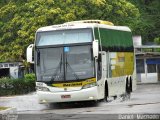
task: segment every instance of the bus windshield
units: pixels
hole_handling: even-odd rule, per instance
[[[59,81],[75,81],[82,80],[94,77],[95,75],[94,66],[94,62],[92,53],[92,49],[91,45],[84,45],[82,46],[76,46],[64,47],[52,48],[38,49],[39,55],[38,59],[37,60],[39,64],[37,66],[37,77],[38,81],[54,82]]]
[[[36,36],[36,46],[54,45],[70,44],[77,43],[82,43],[91,42],[92,40],[92,34],[91,29],[74,29],[72,30],[62,30],[52,31],[42,32],[38,32]]]

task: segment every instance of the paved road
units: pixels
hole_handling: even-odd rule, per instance
[[[131,98],[130,100],[122,101],[122,99],[121,98],[117,98],[117,99],[110,102],[100,102],[97,104],[93,103],[91,104],[85,103],[81,103],[75,104],[77,103],[57,104],[52,104],[48,105],[38,104],[37,99],[37,97],[35,93],[30,94],[21,96],[4,97],[0,97],[0,106],[4,106],[13,107],[17,108],[18,113],[21,114],[39,114],[39,113],[44,116],[45,115],[62,114],[64,115],[63,118],[64,119],[66,114],[67,115],[72,114],[77,114],[77,116],[80,115],[79,118],[83,114],[93,115],[98,114],[148,114],[153,114],[151,113],[157,114],[155,113],[160,114],[160,84],[142,84],[137,86],[137,90],[135,91],[131,94]]]

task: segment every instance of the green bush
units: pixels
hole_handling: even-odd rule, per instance
[[[25,80],[35,80],[35,74],[31,73],[33,74],[27,74],[24,76]]]
[[[0,80],[0,96],[9,95],[25,94],[30,92],[35,91],[35,75],[33,74],[28,74],[22,79],[18,79],[2,78]]]

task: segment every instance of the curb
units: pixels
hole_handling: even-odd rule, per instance
[[[15,108],[9,108],[5,110],[1,110],[0,113],[0,120],[17,120],[18,116],[17,113],[17,109]]]
[[[160,84],[160,82],[148,83],[144,83],[138,82],[137,85],[143,85],[147,84],[145,85],[149,84],[147,85],[152,84]]]

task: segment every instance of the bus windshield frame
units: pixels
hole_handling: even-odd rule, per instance
[[[95,63],[93,55],[92,45],[93,37],[92,29],[80,29],[76,30],[76,31],[81,31],[79,32],[83,33],[83,30],[86,32],[87,31],[85,30],[90,31],[91,36],[90,39],[83,41],[83,39],[77,43],[72,41],[72,44],[71,42],[63,44],[53,44],[49,45],[49,44],[42,45],[38,45],[39,40],[36,41],[35,54],[36,62],[36,73],[37,81],[39,82],[52,83],[63,82],[78,81],[82,81],[90,78],[94,78],[96,76],[95,69]],[[70,30],[68,31],[74,31],[74,34],[75,30]],[[50,33],[52,32],[56,32],[54,31],[50,31]],[[83,35],[82,38],[86,38]],[[39,39],[39,36],[36,38]],[[66,29],[65,32],[67,31]],[[46,66],[44,65],[47,64]]]

